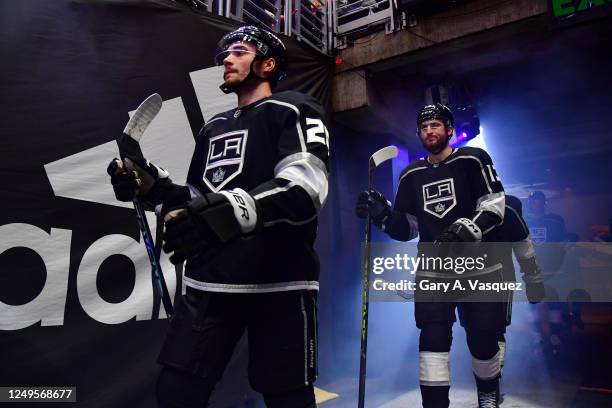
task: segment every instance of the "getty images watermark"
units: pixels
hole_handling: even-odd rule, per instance
[[[373,257],[372,262],[372,273],[380,277],[374,277],[371,284],[374,291],[413,291],[417,290],[426,291],[434,291],[446,293],[453,291],[483,291],[500,293],[507,291],[522,291],[523,282],[493,282],[477,277],[493,272],[497,269],[501,269],[501,265],[487,265],[487,253],[477,257],[447,256],[447,257],[419,255],[415,257],[405,253],[401,254],[397,253],[391,257]],[[381,275],[389,271],[402,272],[417,275],[418,270],[419,279],[414,280],[404,279],[393,282],[385,280]]]
[[[428,243],[384,241],[370,244],[369,283],[371,301],[435,301],[488,302],[527,301],[530,289],[526,282],[534,283],[534,278],[518,261],[522,246],[514,242],[479,243],[443,246]],[[577,242],[547,243],[534,240],[533,250],[528,256],[534,256],[542,275],[537,280],[544,285],[545,295],[542,302],[612,302],[612,244],[596,242]]]

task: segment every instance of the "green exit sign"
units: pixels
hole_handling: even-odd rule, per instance
[[[557,23],[561,25],[571,24],[612,14],[612,0],[548,0],[550,13]]]

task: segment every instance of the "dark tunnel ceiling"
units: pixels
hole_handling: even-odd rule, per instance
[[[612,30],[612,17],[564,29],[554,29],[550,27],[548,15],[538,17],[473,35],[465,38],[371,65],[366,68],[371,75],[370,87],[373,101],[369,120],[388,125],[378,133],[391,133],[398,143],[406,145],[412,153],[422,150],[414,133],[414,113],[424,103],[423,92],[427,86],[438,83],[461,83],[469,87],[476,102],[488,138],[510,141],[504,148],[504,156],[497,159],[526,164],[524,168],[558,166],[560,162],[585,162],[584,172],[610,173],[610,164],[603,165],[612,150],[612,74],[611,38]]]

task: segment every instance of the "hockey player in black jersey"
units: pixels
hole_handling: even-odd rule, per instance
[[[569,239],[564,218],[558,214],[548,212],[547,198],[543,191],[536,190],[531,193],[527,201],[528,206],[525,220],[536,245],[536,250],[542,269],[546,285],[549,292],[549,300],[559,298],[559,294],[555,288],[566,286],[561,282],[570,278],[563,271],[563,266],[566,256],[567,248],[563,243]],[[553,358],[559,358],[562,348],[564,331],[569,331],[570,327],[566,327],[570,314],[567,302],[550,302],[538,306],[538,317],[539,330],[544,340],[544,346],[547,355]],[[578,317],[577,321],[581,322],[579,305],[576,312],[571,314]],[[572,271],[572,273],[579,273],[579,271]]]
[[[558,273],[563,263],[565,256],[565,245],[559,244],[567,241],[567,231],[564,218],[558,214],[547,212],[547,199],[545,195],[542,191],[536,190],[531,193],[527,201],[528,206],[525,220],[535,243],[542,269],[545,276],[549,277]],[[550,245],[539,245],[542,244],[550,244],[552,243],[558,243]]]
[[[414,161],[401,173],[398,190],[393,207],[378,191],[362,192],[357,201],[357,214],[364,219],[369,213],[374,223],[395,240],[407,241],[419,235],[419,251],[446,253],[447,248],[457,248],[462,244],[482,241],[492,230],[503,223],[505,198],[503,188],[488,154],[481,149],[467,147],[456,149],[450,148],[449,141],[453,133],[454,119],[451,111],[442,104],[424,106],[417,116],[417,133],[428,154],[426,158]],[[421,330],[419,344],[420,387],[424,408],[448,407],[450,386],[449,353],[452,340],[452,326],[456,319],[455,308],[459,307],[465,329],[478,391],[479,407],[497,407],[499,399],[499,360],[498,333],[506,324],[499,310],[505,305],[498,303],[466,303],[433,301],[417,287],[415,294],[415,316],[417,327]],[[501,264],[490,259],[484,269],[479,272],[479,278],[501,280]],[[451,272],[419,270],[415,273],[417,281],[424,279],[456,279],[457,275]]]
[[[517,197],[510,195],[505,195],[505,214],[503,224],[486,235],[485,241],[500,244],[494,246],[503,266],[503,278],[507,283],[516,281],[514,265],[512,259],[512,254],[516,258],[523,274],[527,297],[531,303],[539,303],[544,297],[543,275],[536,260],[536,253],[529,229],[522,215],[522,204]]]
[[[490,246],[499,257],[503,267],[503,281],[508,282],[516,282],[514,263],[512,258],[514,254],[523,275],[527,297],[530,303],[534,304],[543,300],[545,294],[542,273],[536,261],[536,254],[529,230],[525,221],[522,216],[522,203],[517,197],[510,195],[505,195],[505,211],[503,224],[490,232],[486,237],[486,241],[494,243]],[[500,377],[504,367],[506,350],[505,327],[500,331],[498,340],[500,363]],[[509,291],[505,295],[507,299],[506,307],[500,311],[507,327],[511,324],[512,304],[513,293]],[[503,396],[500,389],[500,398]]]
[[[135,191],[144,202],[159,207],[165,216],[164,251],[172,252],[171,261],[177,264],[186,260],[184,281],[186,295],[177,297],[174,317],[159,359],[164,367],[158,380],[157,393],[160,407],[205,407],[242,334],[248,329],[249,379],[253,388],[262,393],[268,407],[315,407],[313,383],[317,374],[317,338],[316,299],[319,271],[318,258],[313,248],[317,225],[317,215],[326,200],[329,137],[320,104],[308,95],[288,91],[272,94],[272,88],[284,77],[287,66],[286,51],[280,39],[271,32],[247,25],[222,37],[215,62],[224,66],[222,91],[237,94],[238,107],[212,117],[199,132],[185,187],[173,184],[166,173],[148,162],[113,161],[109,167],[117,198],[130,201]]]

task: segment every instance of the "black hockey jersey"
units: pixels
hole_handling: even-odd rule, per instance
[[[512,255],[514,254],[518,260],[526,259],[535,255],[528,228],[521,214],[520,208],[515,208],[510,204],[512,200],[507,200],[506,203],[503,224],[495,228],[486,236],[485,241],[493,243],[489,247],[498,255],[503,267],[503,275],[504,281],[511,282],[516,281],[515,270]]]
[[[528,216],[526,219],[531,234],[535,243],[538,244],[548,242],[564,242],[567,238],[567,232],[564,219],[559,214],[547,213],[540,217]]]
[[[551,213],[547,213],[540,217],[526,217],[526,221],[530,231],[531,236],[536,246],[538,260],[545,274],[553,274],[558,272],[565,258],[566,248],[562,243],[567,240],[567,232],[565,222],[562,216]]]
[[[504,194],[502,185],[489,156],[484,150],[478,148],[464,147],[455,150],[441,163],[431,164],[425,159],[417,160],[411,163],[401,174],[394,207],[395,211],[415,216],[418,222],[418,231],[421,242],[432,242],[451,224],[460,218],[470,218],[479,228],[484,236],[502,222],[504,214]]]
[[[234,240],[221,249],[207,253],[203,262],[187,261],[184,280],[186,285],[200,290],[222,292],[268,292],[305,289],[318,290],[319,261],[313,247],[317,226],[317,215],[327,197],[327,179],[329,135],[321,106],[315,99],[300,93],[288,91],[275,94],[249,105],[219,114],[210,119],[199,133],[189,170],[187,181],[193,197],[212,192],[232,191],[243,196],[256,208],[261,230]]]
[[[434,242],[444,229],[461,218],[467,218],[476,225],[481,238],[502,223],[504,215],[504,190],[489,156],[483,149],[468,147],[456,149],[444,160],[439,163],[431,164],[425,159],[415,160],[401,174],[394,206],[393,227],[388,232],[393,239],[400,225],[410,229],[410,234],[400,233],[402,240],[416,237],[418,229],[420,243]],[[487,265],[497,270],[501,265]],[[397,218],[402,220],[401,225],[396,222]]]

